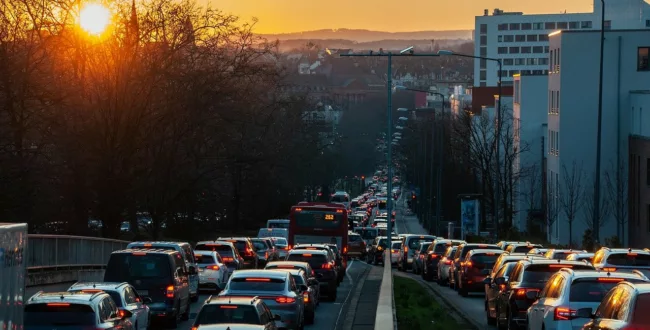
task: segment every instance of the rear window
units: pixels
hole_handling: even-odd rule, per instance
[[[624,253],[619,253],[617,254],[612,254],[608,257],[606,262],[610,265],[625,266],[650,266],[650,255],[644,254],[638,254],[634,253],[630,254]]]
[[[297,285],[306,284],[304,280],[304,277],[300,275],[292,275],[292,276],[294,280]]]
[[[604,297],[613,287],[617,285],[619,281],[613,281],[609,278],[602,280],[592,278],[590,279],[578,279],[573,282],[571,286],[569,298],[571,302],[592,302],[597,303],[601,302]],[[624,279],[627,281],[634,283],[641,283],[644,281],[631,279]]]
[[[550,264],[537,264],[539,265],[532,264],[527,267],[523,273],[522,282],[533,283],[537,283],[539,284],[547,282],[551,276],[562,268],[583,269],[588,269],[593,270],[594,268],[585,264],[586,265],[572,265]]]
[[[38,304],[31,304],[24,307],[24,325],[28,327],[31,326],[47,326],[52,327],[58,326],[62,327],[69,326],[96,326],[96,315],[91,306],[79,304],[62,304],[58,305]]]
[[[572,252],[554,252],[551,259],[556,259],[565,260],[568,255],[572,254]]]
[[[426,237],[426,236],[421,238],[419,237],[414,237],[409,239],[408,244],[409,249],[414,250],[418,249],[420,244],[421,243],[434,240],[433,239],[433,237]]]
[[[487,266],[492,267],[498,258],[500,254],[492,253],[478,253],[480,254],[476,254],[472,255],[471,259],[472,263],[476,266]]]
[[[195,259],[197,264],[214,264],[215,262],[214,257],[210,255],[195,255]]]
[[[436,244],[433,250],[434,253],[442,254],[443,253],[447,250],[448,246],[446,243],[438,243],[440,244]]]
[[[304,210],[299,212],[294,212],[293,216],[296,222],[297,226],[301,227],[314,228],[339,228],[341,224],[344,220],[344,214],[331,211],[311,210]]]
[[[247,246],[246,242],[245,241],[231,240],[223,240],[232,243],[238,251],[242,251],[246,250]]]
[[[360,234],[362,238],[367,240],[376,238],[378,235],[378,231],[376,230],[363,230],[363,229],[358,233]]]
[[[527,253],[535,247],[531,246],[518,246],[516,247],[515,247],[513,252],[516,253]]]
[[[162,279],[171,277],[171,269],[169,256],[165,254],[153,254],[137,255],[125,253],[120,253],[116,254],[112,254],[109,260],[105,273],[104,282],[130,282],[137,279]]]
[[[284,246],[288,245],[288,243],[286,239],[284,238],[273,238],[274,244]]]
[[[232,290],[259,291],[283,291],[285,287],[285,282],[283,279],[261,278],[232,278],[229,282],[229,289]]]
[[[429,244],[425,244],[421,245],[420,250],[420,252],[425,252],[428,248],[430,246],[430,242]]]
[[[218,305],[206,304],[201,309],[194,324],[195,326],[204,325],[209,325],[229,323],[240,324],[262,324],[255,306],[249,305]]]
[[[219,253],[220,255],[231,256],[233,255],[232,249],[230,246],[221,244],[197,244],[195,248],[195,250],[200,251],[215,251]]]
[[[353,201],[350,203],[350,207],[355,208],[359,207],[360,203],[357,201]]]
[[[289,227],[289,222],[271,222],[267,224],[267,228],[283,228],[288,229]]]
[[[362,240],[361,236],[357,235],[349,235],[348,238],[349,241],[352,242],[361,242]]]
[[[650,313],[647,312],[650,308],[650,293],[644,293],[638,295],[635,304],[635,308],[632,320],[634,324],[642,326],[650,326]]]
[[[300,261],[309,263],[312,268],[320,269],[323,264],[327,263],[327,259],[325,255],[321,254],[308,254],[296,253],[292,253],[287,257],[287,261]]]
[[[261,240],[253,240],[252,243],[255,248],[259,250],[267,250],[268,248],[267,244]]]
[[[345,195],[336,195],[332,196],[330,201],[336,203],[344,203],[349,202],[349,197]]]
[[[132,249],[153,249],[171,251],[177,251],[176,247],[171,246],[159,245],[151,244],[153,245],[135,244],[130,247]]]

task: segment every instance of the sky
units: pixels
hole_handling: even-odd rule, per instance
[[[474,16],[482,15],[484,9],[489,9],[491,13],[495,7],[507,11],[519,11],[529,14],[537,13],[592,12],[593,0],[546,0],[542,1],[526,0],[414,0],[407,1],[385,0],[198,0],[204,4],[208,4],[225,12],[236,15],[245,21],[255,17],[259,19],[256,29],[257,34],[282,33],[327,29],[347,28],[394,32],[408,32],[412,31],[474,29]]]

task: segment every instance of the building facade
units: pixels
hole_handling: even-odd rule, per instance
[[[601,0],[594,0],[593,11],[588,13],[576,13],[525,15],[521,12],[505,12],[496,8],[491,16],[486,8],[484,15],[475,17],[475,29],[474,33],[475,43],[474,55],[502,60],[502,80],[504,85],[511,85],[516,74],[526,75],[531,74],[535,75],[548,73],[549,49],[548,34],[556,30],[585,31],[600,30]],[[605,14],[605,28],[617,30],[622,29],[650,29],[650,5],[642,0],[617,0],[606,1]],[[479,60],[474,62],[474,86],[496,86],[498,79],[498,64],[494,61]]]
[[[624,245],[637,246],[650,240],[650,204],[648,172],[650,168],[650,149],[646,141],[650,134],[650,117],[642,110],[650,108],[650,66],[648,62],[648,54],[650,50],[650,29],[635,30],[613,30],[605,32],[603,69],[601,151],[601,218],[599,222],[600,243],[613,236],[619,236]],[[583,198],[577,202],[579,206],[569,229],[569,218],[564,210],[558,212],[557,219],[552,224],[549,237],[552,243],[568,244],[570,240],[575,245],[580,243],[584,231],[592,226],[592,218],[597,136],[597,114],[599,98],[599,63],[600,31],[577,31],[569,30],[550,34],[548,90],[547,186],[549,191],[549,204],[554,200],[561,206],[561,201],[568,197],[567,186],[578,175],[582,180]],[[624,186],[622,197],[613,195],[619,182]]]

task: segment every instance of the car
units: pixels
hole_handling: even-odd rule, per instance
[[[118,309],[126,309],[132,313],[130,320],[133,325],[133,330],[147,330],[149,326],[150,316],[150,311],[147,304],[152,302],[150,298],[141,298],[138,294],[135,288],[126,282],[119,283],[103,282],[77,282],[66,291],[76,293],[85,293],[92,294],[102,292],[109,294],[116,305]]]
[[[563,268],[552,276],[539,294],[536,300],[527,311],[528,327],[531,330],[553,329],[560,330],[571,330],[576,327],[584,325],[585,319],[576,317],[577,309],[588,308],[592,311],[596,309],[608,292],[619,283],[624,281],[632,283],[644,283],[649,282],[647,277],[638,271],[632,273],[595,271],[591,270],[576,270]]]
[[[317,295],[319,291],[314,290],[309,284],[307,275],[305,271],[301,269],[296,269],[278,268],[277,270],[285,271],[289,272],[298,286],[306,286],[308,290],[302,292],[303,296],[303,300],[305,305],[305,324],[314,324],[315,316],[315,311],[317,304],[318,299],[319,299]]]
[[[452,287],[456,290],[458,289],[459,276],[459,272],[461,267],[460,263],[464,261],[465,257],[469,251],[477,249],[498,249],[499,247],[493,244],[473,243],[461,243],[458,247],[450,265],[450,273],[449,282]]]
[[[443,285],[447,285],[451,287],[450,281],[451,273],[451,265],[453,261],[453,257],[455,254],[458,247],[456,246],[448,246],[442,257],[438,263],[437,270],[437,283],[442,286]],[[425,271],[428,271],[427,268],[425,268]]]
[[[348,234],[348,255],[351,257],[364,258],[367,252],[366,248],[366,244],[360,235],[351,231]]]
[[[320,286],[320,293],[326,295],[331,301],[335,301],[337,296],[338,277],[335,265],[335,262],[327,251],[321,250],[291,250],[287,257],[287,261],[300,261],[309,263],[314,270]]]
[[[316,293],[316,305],[319,305],[320,301],[320,286],[319,282],[316,278],[316,274],[312,268],[309,263],[305,262],[297,261],[275,261],[267,264],[264,269],[272,270],[277,269],[300,269],[304,270],[307,275],[308,280],[307,283]]]
[[[89,293],[81,292],[55,292],[45,293],[41,291],[32,296],[25,304],[24,311],[24,330],[34,330],[63,328],[61,324],[66,328],[120,330],[134,330],[133,325],[130,320],[133,314],[125,309],[119,309],[109,294],[104,292]]]
[[[251,241],[256,250],[258,257],[259,266],[262,267],[269,261],[275,261],[278,257],[276,252],[273,246],[271,241],[264,238],[251,238]]]
[[[289,250],[288,242],[286,238],[282,237],[271,237],[272,240],[278,252],[279,261],[280,260],[284,260]]]
[[[192,303],[198,301],[198,292],[199,280],[198,269],[195,260],[194,252],[190,244],[185,242],[146,241],[145,241],[143,242],[132,242],[127,245],[127,249],[174,249],[180,253],[187,267],[189,275],[189,289]]]
[[[133,286],[142,298],[149,298],[153,301],[148,304],[153,319],[160,319],[167,322],[170,327],[175,328],[180,321],[189,319],[190,307],[191,302],[189,288],[189,276],[186,264],[177,250],[148,249],[127,249],[112,252],[105,270],[103,282],[127,282]]]
[[[240,255],[234,244],[230,242],[214,241],[199,241],[195,246],[195,251],[213,251],[217,252],[221,256],[222,260],[226,265],[228,270],[228,277],[235,271],[243,268],[244,260]]]
[[[648,310],[650,310],[650,283],[631,283],[626,281],[618,283],[603,299],[595,312],[590,308],[581,308],[576,311],[576,316],[587,321],[584,325],[582,329],[589,330],[599,330],[603,329],[622,330],[640,330],[650,329],[650,319],[648,316]]]
[[[230,273],[227,266],[217,251],[195,251],[195,256],[198,268],[199,268],[199,275],[200,279],[199,288],[205,290],[215,290],[217,293],[221,291],[227,282]]]
[[[274,315],[270,309],[263,300],[258,297],[238,297],[210,296],[205,302],[199,311],[191,329],[194,330],[199,330],[203,328],[210,329],[215,329],[216,324],[221,329],[272,330],[277,330],[278,328],[275,323],[276,320],[281,320],[281,315]]]
[[[253,297],[257,296],[261,298],[274,315],[280,315],[279,320],[275,320],[277,327],[294,330],[303,329],[305,322],[305,312],[303,296],[303,292],[308,290],[306,285],[297,285],[290,273],[284,271],[268,270],[240,270],[233,273],[227,284],[225,289],[218,295],[221,297]]]
[[[395,241],[391,241],[391,267],[396,266],[402,244],[402,240],[399,240]]]
[[[424,242],[420,242],[418,247],[414,251],[412,266],[412,272],[418,275],[422,273],[422,269],[424,265],[424,260],[427,254],[426,252],[432,243],[431,241],[426,241]]]
[[[345,276],[347,269],[347,258],[344,257],[336,244],[324,244],[326,245],[331,249],[334,254],[335,258],[335,263],[338,268],[338,275],[339,283],[342,282],[345,277]],[[343,253],[347,253],[347,245],[344,249]]]
[[[568,255],[565,260],[580,261],[585,260],[591,263],[595,254],[593,253],[575,253]]]
[[[458,293],[462,296],[467,296],[469,292],[484,292],[484,279],[491,274],[490,273],[499,256],[505,252],[500,249],[477,249],[475,250],[470,250],[463,261],[459,270]]]
[[[515,243],[508,245],[508,246],[505,251],[511,253],[526,253],[533,249],[536,249],[543,248],[543,246],[539,244],[535,244],[528,242],[524,243]]]
[[[220,237],[216,240],[221,241],[229,242],[233,244],[237,250],[239,254],[243,259],[243,269],[257,269],[260,264],[258,254],[256,253],[256,249],[253,245],[250,238],[246,237]]]
[[[411,268],[413,262],[413,258],[415,251],[419,247],[419,243],[424,242],[430,242],[434,241],[437,237],[431,235],[404,234],[406,235],[402,235],[404,240],[403,244],[400,250],[400,254],[398,262],[398,270],[406,271]]]
[[[344,271],[345,270],[341,258],[337,253],[338,249],[333,247],[336,244],[296,244],[294,247],[295,250],[305,249],[303,250],[320,250],[327,251],[331,259],[334,260],[334,265],[337,275],[337,280],[339,284],[345,276]]]
[[[598,269],[606,271],[624,271],[639,270],[647,276],[650,277],[650,252],[644,250],[627,248],[629,249],[603,247],[596,252],[593,258],[593,265]]]
[[[440,261],[444,258],[449,246],[456,246],[466,242],[462,240],[439,239],[432,242],[424,254],[423,263],[421,271],[422,278],[427,281],[438,280],[438,265]],[[448,257],[447,259],[444,261],[448,261]]]
[[[584,253],[588,252],[584,250],[564,249],[549,249],[545,252],[544,257],[548,259],[566,259],[567,256],[574,253]]]

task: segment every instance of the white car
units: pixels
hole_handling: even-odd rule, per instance
[[[638,271],[630,273],[618,272],[608,272],[592,270],[575,270],[567,268],[562,268],[549,279],[545,287],[539,294],[536,301],[527,310],[528,330],[577,330],[582,329],[589,319],[578,317],[577,310],[584,308],[591,308],[594,313],[603,298],[618,282],[625,281],[634,283],[649,282],[648,278]]]
[[[397,242],[390,242],[392,243],[391,252],[391,263],[392,265],[396,265],[400,254],[400,251],[402,243],[403,242],[399,241]]]
[[[195,255],[199,270],[199,288],[202,289],[215,290],[219,293],[225,286],[229,277],[229,272],[227,267],[223,262],[220,255],[215,251],[195,251]]]
[[[133,286],[126,282],[121,283],[109,282],[77,282],[66,291],[71,292],[80,292],[92,294],[92,293],[103,292],[109,294],[119,309],[129,310],[132,314],[130,318],[134,330],[148,330],[150,319],[150,311],[146,303],[151,302],[150,298],[141,298]]]

